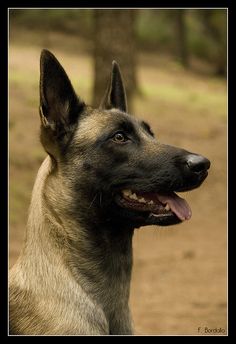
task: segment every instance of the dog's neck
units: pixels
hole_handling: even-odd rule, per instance
[[[31,251],[35,249],[34,256],[37,261],[35,265],[40,272],[40,263],[45,264],[46,256],[42,257],[43,252],[50,252],[50,257],[55,261],[63,256],[64,261],[59,263],[64,265],[71,273],[74,279],[94,301],[101,305],[108,318],[115,322],[119,321],[118,316],[117,309],[127,314],[127,322],[130,322],[128,305],[132,265],[132,242],[133,230],[122,228],[111,228],[109,224],[104,224],[104,227],[94,228],[87,228],[59,210],[60,197],[62,197],[62,192],[61,188],[56,188],[47,178],[53,178],[52,168],[49,156],[45,160],[40,169],[34,187],[38,192],[33,192],[28,225],[30,227],[27,233],[26,252],[27,254],[27,246]],[[42,197],[34,196],[42,194]]]

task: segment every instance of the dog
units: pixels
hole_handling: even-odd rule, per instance
[[[129,299],[132,264],[132,238],[135,228],[148,225],[167,226],[177,224],[190,219],[191,210],[187,202],[175,193],[194,189],[200,186],[207,176],[210,162],[207,158],[180,148],[160,143],[155,137],[149,125],[128,113],[126,95],[118,63],[113,61],[109,83],[99,108],[94,108],[84,103],[76,94],[66,73],[54,55],[46,50],[42,50],[40,62],[40,109],[41,127],[40,138],[47,155],[38,172],[32,195],[24,247],[16,263],[10,270],[9,287],[9,333],[16,335],[130,335],[134,333],[129,304]]]

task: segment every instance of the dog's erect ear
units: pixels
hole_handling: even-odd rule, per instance
[[[102,101],[100,105],[100,108],[105,109],[117,108],[124,112],[128,112],[127,103],[125,89],[122,78],[118,63],[114,60],[112,63],[112,70],[110,79],[109,84]]]
[[[40,113],[42,125],[47,128],[51,128],[53,130],[60,128],[61,132],[63,127],[65,129],[76,122],[80,112],[83,110],[85,104],[77,97],[69,79],[63,68],[53,54],[47,50],[43,50],[41,54],[40,63]]]

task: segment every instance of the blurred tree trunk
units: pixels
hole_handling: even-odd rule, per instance
[[[205,28],[206,32],[212,39],[216,44],[216,56],[215,60],[216,68],[216,74],[226,76],[227,72],[227,14],[226,10],[212,9],[214,10],[209,10],[201,11],[201,14]]]
[[[134,10],[121,10],[117,9],[107,10],[98,9],[94,11],[94,56],[95,62],[94,66],[95,70],[95,80],[93,90],[93,105],[97,107],[99,105],[107,86],[111,70],[111,64],[113,60],[116,60],[120,66],[123,79],[126,89],[129,113],[132,111],[132,99],[137,87],[136,72],[136,61],[135,40],[134,23],[135,25],[136,11]]]
[[[184,67],[188,67],[189,65],[189,58],[187,42],[187,37],[186,22],[185,24],[186,18],[186,10],[182,9],[178,9],[180,10],[174,10],[175,19],[176,39],[176,44],[177,55],[181,63]]]

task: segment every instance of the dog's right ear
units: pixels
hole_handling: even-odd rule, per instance
[[[40,115],[43,128],[44,127],[53,130],[55,135],[58,130],[62,134],[67,132],[71,126],[77,121],[79,114],[83,109],[85,105],[77,96],[65,71],[53,54],[47,50],[43,50],[41,54],[40,63]]]
[[[122,110],[120,111],[126,112],[128,111],[125,88],[118,63],[114,60],[112,63],[112,69],[108,87],[107,88],[104,96],[101,102],[100,107],[102,109],[106,109],[108,110],[112,108],[116,108]]]

